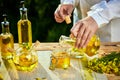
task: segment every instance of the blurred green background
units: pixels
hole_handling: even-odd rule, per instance
[[[25,5],[28,10],[28,19],[31,21],[32,25],[32,35],[33,37],[32,38],[34,43],[37,39],[38,40],[41,42],[57,42],[59,41],[59,37],[62,35],[64,35],[69,36],[71,27],[72,27],[72,23],[70,24],[69,25],[64,22],[62,23],[57,23],[54,18],[54,11],[55,11],[57,7],[60,2],[59,0],[23,0],[25,1]],[[8,16],[7,20],[10,22],[10,32],[13,34],[14,38],[14,42],[18,42],[18,36],[17,27],[17,23],[20,18],[19,7],[20,9],[20,1],[22,0],[0,0],[0,23],[3,19],[2,18],[2,14],[6,13]],[[0,25],[0,34],[2,30],[2,29]]]

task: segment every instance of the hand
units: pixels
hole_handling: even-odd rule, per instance
[[[60,5],[59,5],[54,14],[54,15],[56,22],[61,23],[65,20],[65,16],[69,15],[70,17],[73,10],[73,5],[71,4],[62,4]]]
[[[98,26],[95,20],[91,17],[87,17],[83,19],[78,21],[71,29],[71,34],[74,35],[74,36],[76,39],[75,47],[77,48],[81,48],[86,47],[89,41],[93,35],[94,35],[98,28]]]

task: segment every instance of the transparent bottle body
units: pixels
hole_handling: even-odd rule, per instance
[[[100,40],[98,36],[96,35],[94,35],[90,40],[86,47],[84,48],[78,49],[74,49],[75,44],[76,40],[77,39],[73,39],[69,37],[63,36],[60,37],[59,41],[61,45],[67,44],[71,45],[73,49],[71,50],[75,50],[73,51],[78,50],[78,52],[86,53],[88,56],[92,56],[98,53],[96,52],[99,50],[100,46]]]
[[[28,48],[24,46],[25,47],[20,47],[16,50],[16,54],[13,58],[13,60],[16,66],[17,70],[24,71],[31,71],[32,70],[37,66],[38,62],[38,58],[36,50],[34,48],[28,49]]]
[[[28,45],[28,46],[32,46],[32,35],[31,26],[31,22],[27,19],[22,19],[24,20],[20,19],[17,24],[18,26],[18,41],[20,45],[24,44],[24,43]]]
[[[1,54],[2,58],[7,59],[12,58],[14,53],[13,52],[14,46],[14,42],[13,35],[10,33],[1,33],[0,38],[0,42],[1,50]]]

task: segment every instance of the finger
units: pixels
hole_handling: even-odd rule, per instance
[[[68,14],[68,10],[65,8],[61,8],[60,6],[59,10],[60,8],[59,12],[60,10],[59,15],[64,21],[65,19],[65,17],[70,15],[70,16],[72,15]]]
[[[85,42],[83,47],[86,47],[90,40],[94,34],[91,32],[90,32],[87,38],[86,42]]]
[[[81,48],[81,41],[84,41],[84,39],[82,39],[82,37],[85,31],[85,27],[82,25],[79,31],[77,36],[77,40],[75,45],[77,48]]]
[[[88,37],[90,33],[89,29],[85,29],[85,33],[84,31],[82,38],[81,39],[81,46],[79,47],[83,48],[86,47],[87,43],[86,42],[88,41]]]
[[[72,35],[73,34],[74,37],[77,37],[78,33],[78,32],[80,28],[83,24],[84,23],[81,23],[80,21],[76,23],[71,29],[70,31]]]
[[[56,22],[61,23],[64,21],[64,20],[55,16],[55,18]]]
[[[64,20],[65,19],[65,15],[63,14],[63,10],[60,10],[58,14],[60,17],[60,18]]]
[[[62,12],[63,13],[61,10],[62,10],[61,5],[58,5],[58,6],[54,14],[55,17],[56,15],[56,18],[60,18],[62,20],[63,19],[64,20],[61,15]],[[61,13],[60,13],[60,12],[61,12]]]
[[[60,10],[59,6],[55,11],[54,14],[54,16],[58,17],[59,18],[60,18],[59,14]]]
[[[59,16],[59,12],[58,10],[55,14],[54,12],[54,16],[58,18],[59,18],[63,19]]]
[[[71,28],[71,32],[72,30],[73,32],[76,27],[76,25],[81,24],[83,23],[80,21],[78,21],[78,22],[74,24],[75,25]]]
[[[74,39],[76,37],[72,34],[68,35],[70,36],[70,38]]]
[[[78,50],[81,42],[81,38],[76,38],[75,48],[78,48]]]
[[[57,8],[54,14],[54,17],[57,23],[58,22],[60,23],[64,21],[59,14],[59,10]]]

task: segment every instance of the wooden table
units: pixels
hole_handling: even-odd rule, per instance
[[[72,58],[71,59],[70,67],[67,70],[61,69],[56,68],[55,70],[51,70],[49,69],[50,61],[50,54],[51,54],[53,49],[57,48],[61,48],[61,45],[60,44],[56,42],[57,43],[53,42],[55,43],[40,43],[40,45],[36,48],[39,59],[39,63],[38,65],[33,71],[29,72],[26,71],[22,72],[24,71],[19,71],[15,70],[14,66],[9,66],[11,67],[6,66],[6,70],[4,70],[8,72],[6,72],[7,78],[4,78],[4,80],[35,80],[35,78],[45,78],[42,80],[90,80],[88,79],[84,79],[87,78],[83,75],[89,74],[89,77],[92,75],[90,74],[86,71],[84,71],[81,65],[81,63],[80,59],[76,59]],[[108,43],[101,43],[100,51],[101,50],[105,52],[109,52],[107,53],[114,51],[120,51],[120,42],[115,43],[111,43],[107,42]],[[94,80],[108,80],[107,76],[103,74],[95,73],[96,72],[92,73],[93,79]],[[18,44],[15,44],[15,48],[18,48]],[[116,77],[116,80],[120,80],[120,77]],[[9,62],[6,64],[4,65],[9,65]],[[67,45],[66,47],[68,47]],[[7,75],[8,74],[10,75]]]

